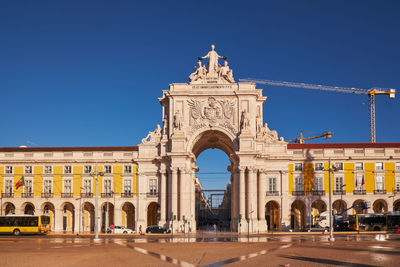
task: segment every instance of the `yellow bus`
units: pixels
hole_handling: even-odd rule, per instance
[[[24,234],[45,234],[50,232],[50,217],[43,215],[39,216],[31,215],[8,215],[4,216],[0,216],[0,234],[13,234],[17,236]]]

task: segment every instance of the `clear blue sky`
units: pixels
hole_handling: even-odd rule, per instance
[[[196,63],[197,56],[204,56],[213,42],[219,54],[227,56],[235,78],[256,78],[364,88],[379,87],[400,89],[400,1],[282,1],[0,1],[0,78],[2,127],[0,133],[0,146],[12,146],[27,145],[28,140],[39,146],[120,146],[135,145],[161,122],[161,109],[157,99],[171,82],[186,82]],[[287,140],[296,138],[302,129],[307,136],[329,130],[335,133],[328,142],[369,142],[368,113],[368,100],[366,96],[259,85],[268,98],[264,107],[264,121]],[[385,96],[376,97],[377,142],[400,142],[400,94],[396,99],[392,100]],[[200,156],[202,171],[226,171],[227,157],[217,152],[206,152]],[[211,165],[213,155],[225,163]]]

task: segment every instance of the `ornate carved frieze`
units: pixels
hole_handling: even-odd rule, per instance
[[[207,101],[205,101],[194,99],[187,100],[188,105],[190,110],[190,129],[191,133],[192,133],[202,128],[219,126],[227,129],[234,134],[236,133],[235,127],[232,125],[233,119],[234,108],[236,105],[236,100],[231,100],[225,99],[217,101],[214,97],[210,96]]]

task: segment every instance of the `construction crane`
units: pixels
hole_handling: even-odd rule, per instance
[[[300,131],[300,138],[298,138],[294,139],[294,143],[304,144],[304,141],[323,137],[326,139],[331,138],[333,134],[332,132],[325,132],[317,136],[314,136],[306,138],[303,137],[303,133],[304,132]]]
[[[370,137],[370,142],[375,144],[376,140],[375,117],[375,95],[387,95],[391,98],[395,98],[395,89],[380,88],[364,89],[345,87],[331,86],[310,84],[293,82],[276,81],[270,80],[265,80],[248,78],[246,79],[239,79],[239,81],[244,82],[251,82],[260,84],[264,84],[289,87],[311,89],[318,90],[339,92],[348,93],[353,93],[357,94],[368,95],[369,99],[369,115]]]

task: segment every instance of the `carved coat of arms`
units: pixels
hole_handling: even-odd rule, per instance
[[[190,114],[192,119],[191,124],[192,128],[192,132],[200,128],[208,126],[211,127],[219,125],[223,127],[227,128],[234,133],[235,130],[231,123],[233,116],[235,100],[221,100],[217,101],[214,97],[209,97],[207,103],[203,103],[206,101],[192,100],[188,100],[188,104],[190,108]]]

